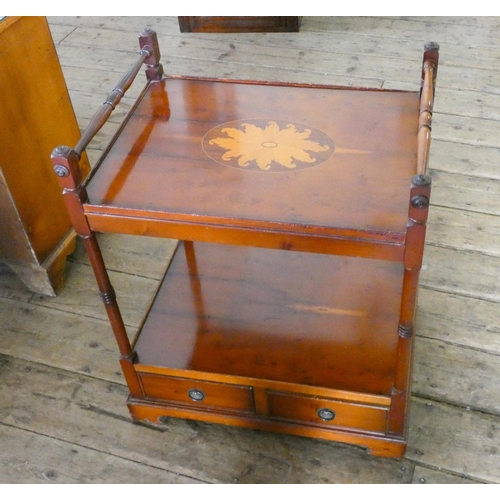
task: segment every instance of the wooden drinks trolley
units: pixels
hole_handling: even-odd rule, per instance
[[[144,30],[140,35],[141,56],[111,94],[74,149],[60,145],[51,156],[76,232],[83,238],[120,351],[122,369],[130,391],[128,405],[133,418],[161,424],[171,416],[334,440],[364,446],[372,455],[399,457],[405,452],[418,276],[422,261],[431,179],[426,173],[438,52],[437,43],[426,44],[420,92],[392,91],[163,76],[155,32]],[[109,232],[180,239],[169,268],[134,340],[130,343],[94,232]],[[89,178],[82,182],[79,157],[145,62],[147,85]]]

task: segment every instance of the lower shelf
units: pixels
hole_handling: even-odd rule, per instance
[[[374,260],[211,244],[181,244],[178,248],[154,303],[143,325],[135,346],[139,364],[160,367],[270,380],[383,395],[390,394],[394,379],[403,270],[401,264]]]
[[[143,396],[130,401],[131,414],[136,418],[156,421],[167,416],[176,416],[312,436],[361,444],[380,443],[371,450],[377,454],[397,455],[402,449],[402,438],[386,436],[395,373],[403,268],[397,263],[365,259],[222,245],[183,242],[179,245],[166,275],[135,342],[136,361],[134,365]]]

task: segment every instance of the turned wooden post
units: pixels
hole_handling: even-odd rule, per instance
[[[396,434],[403,434],[405,427],[405,421],[406,407],[410,396],[411,380],[411,372],[414,336],[414,323],[417,301],[419,275],[422,264],[431,187],[431,177],[423,174],[418,174],[413,177],[410,192],[410,204],[404,260],[404,272],[400,318],[398,330],[397,363],[393,391],[389,425],[390,431]]]
[[[163,76],[163,68],[160,62],[160,51],[156,32],[148,28],[142,30],[139,36],[139,42],[141,50],[146,50],[151,54],[143,61],[147,65],[146,74],[148,81],[159,81]]]
[[[144,395],[133,365],[136,355],[131,346],[116,298],[115,292],[108,275],[97,239],[88,222],[83,206],[88,197],[85,185],[82,181],[82,174],[79,164],[80,157],[87,146],[96,134],[102,127],[133,82],[143,64],[147,65],[146,73],[149,81],[161,79],[163,72],[159,59],[160,55],[155,31],[147,29],[142,31],[139,37],[140,49],[139,57],[120,80],[92,119],[74,149],[66,146],[59,146],[54,149],[51,156],[51,160],[60,185],[63,190],[63,196],[76,234],[82,238],[97,282],[100,297],[105,307],[120,353],[120,363],[132,396],[137,397],[143,397]]]
[[[84,132],[80,140],[75,147],[74,150],[79,156],[99,130],[100,130],[133,82],[143,64],[147,65],[146,75],[149,81],[159,80],[163,74],[163,70],[159,60],[160,55],[158,45],[156,33],[151,30],[147,29],[142,31],[139,37],[139,41],[141,48],[139,57],[136,61],[123,76],[106,99],[101,107],[94,116]]]
[[[105,307],[120,353],[120,363],[126,379],[133,393],[137,396],[142,395],[142,390],[132,365],[135,358],[117,302],[115,293],[106,269],[95,233],[91,230],[84,212],[83,205],[87,200],[87,193],[85,187],[81,183],[81,175],[78,163],[79,157],[73,149],[65,146],[59,146],[52,152],[51,159],[60,185],[63,189],[63,196],[76,234],[82,238],[97,282],[100,297]]]
[[[435,86],[439,56],[439,44],[432,42],[425,44],[425,49],[422,67],[422,76],[421,93],[419,114],[417,166],[417,174],[426,174],[428,165],[431,137],[431,130],[435,91]]]
[[[400,436],[405,432],[406,425],[405,418],[411,387],[411,372],[414,336],[414,324],[417,302],[419,274],[422,264],[432,179],[427,173],[431,136],[431,128],[435,82],[437,71],[439,45],[432,42],[425,45],[425,49],[422,69],[422,79],[419,121],[417,133],[417,173],[412,179],[410,191],[409,210],[404,259],[404,272],[400,319],[398,330],[397,360],[389,422],[389,431]]]

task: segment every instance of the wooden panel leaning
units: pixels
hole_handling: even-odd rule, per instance
[[[23,282],[33,292],[54,297],[64,286],[66,258],[75,249],[75,237],[57,181],[51,173],[50,152],[54,146],[54,141],[77,142],[80,137],[80,132],[49,26],[45,17],[37,16],[0,16],[0,93],[2,101],[0,111],[0,266],[7,265]],[[85,176],[90,172],[90,166],[84,154],[80,164]]]
[[[120,352],[120,361],[130,392],[128,404],[132,418],[162,425],[170,416],[333,440],[364,446],[372,455],[399,457],[405,452],[419,271],[422,265],[431,180],[427,173],[438,44],[426,44],[420,93],[384,90],[163,76],[155,33],[145,30],[140,37],[141,55],[112,92],[75,148],[56,147],[51,158],[75,229],[84,241]],[[182,239],[133,343],[129,340],[95,235],[96,230]],[[78,164],[80,155],[126,91],[144,62],[148,83],[89,179],[82,182]],[[243,151],[247,132],[253,133],[250,149],[275,158],[261,164]],[[230,141],[231,154],[223,152],[230,133],[242,141]],[[381,189],[380,176],[389,179]],[[233,160],[245,154],[245,161]]]

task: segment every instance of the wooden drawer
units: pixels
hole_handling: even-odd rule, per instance
[[[268,391],[269,412],[271,416],[328,427],[338,427],[355,429],[365,431],[382,433],[386,431],[386,421],[388,414],[388,409],[386,408],[313,397],[278,392]]]
[[[220,408],[238,410],[248,412],[254,412],[253,392],[251,387],[203,381],[158,375],[150,374],[144,374],[138,373],[139,377],[143,386],[146,397],[157,400],[161,400],[205,408]]]

